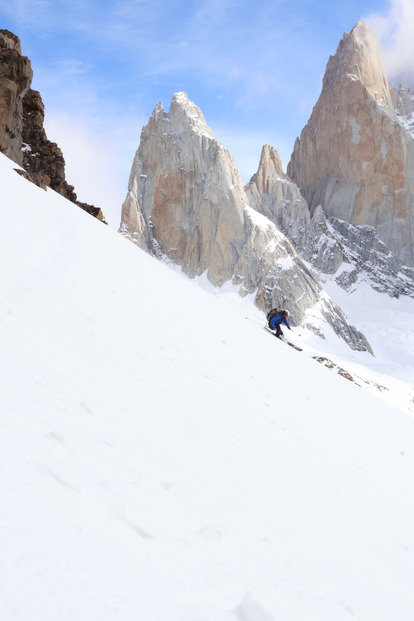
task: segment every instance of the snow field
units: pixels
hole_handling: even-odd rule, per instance
[[[414,535],[413,531],[414,419],[312,360],[313,336],[302,333],[305,351],[299,354],[261,329],[262,314],[233,293],[212,293],[174,272],[51,191],[43,192],[17,175],[6,158],[0,154],[0,183],[2,190],[0,241],[1,432],[0,436],[1,618],[10,621],[62,621],[78,619],[165,621],[309,621],[410,619],[414,606]],[[363,366],[367,356],[351,352],[349,363]],[[335,353],[335,339],[325,343]]]

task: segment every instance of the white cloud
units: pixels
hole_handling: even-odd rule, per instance
[[[61,78],[64,77],[67,79],[73,76],[77,76],[82,75],[89,73],[93,68],[92,64],[76,58],[68,58],[59,60],[54,63],[54,66],[57,72],[59,72]]]
[[[69,184],[73,185],[79,200],[102,208],[109,225],[117,230],[120,222],[122,203],[126,196],[130,169],[137,146],[141,127],[137,127],[136,136],[131,136],[131,127],[136,126],[136,119],[117,120],[104,132],[94,126],[93,119],[85,117],[74,118],[73,114],[63,113],[48,114],[45,119],[45,127],[48,138],[57,144],[62,150],[66,165],[66,179]]]
[[[391,0],[389,9],[386,14],[371,14],[364,19],[373,29],[380,41],[383,53],[384,62],[388,78],[395,87],[401,84],[406,87],[414,88],[414,47],[413,43],[414,23],[414,2],[410,0]]]

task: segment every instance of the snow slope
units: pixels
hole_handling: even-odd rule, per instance
[[[391,621],[412,619],[414,611],[414,419],[316,362],[312,357],[313,337],[303,333],[304,352],[298,353],[261,329],[262,315],[248,302],[231,293],[214,294],[163,265],[49,189],[45,193],[16,174],[10,161],[0,154],[0,369],[1,432],[0,437],[0,618],[5,621],[132,621]],[[325,344],[342,361],[346,353],[335,339]],[[364,366],[367,354],[349,353],[349,364]]]

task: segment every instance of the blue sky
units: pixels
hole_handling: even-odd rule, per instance
[[[351,0],[338,3],[326,0],[311,2],[300,0],[187,0],[0,0],[0,27],[10,30],[20,38],[23,54],[30,58],[34,74],[32,87],[41,93],[45,106],[46,117],[45,126],[49,139],[58,143],[65,155],[67,180],[75,186],[79,199],[102,206],[112,226],[118,227],[122,201],[126,194],[129,172],[142,128],[159,100],[167,110],[174,92],[185,91],[201,109],[214,134],[233,154],[245,182],[256,172],[262,145],[268,142],[279,151],[285,170],[295,141],[308,119],[320,92],[322,79],[329,56],[335,52],[343,33],[350,30],[360,17],[373,27],[381,42],[389,78],[398,81],[402,75],[406,86],[414,86],[414,47],[411,42],[414,31],[414,8],[412,0]]]

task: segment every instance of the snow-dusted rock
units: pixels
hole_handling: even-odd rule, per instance
[[[414,139],[414,97],[411,89],[404,89],[401,85],[397,90],[391,87],[390,91],[391,91],[392,102],[400,122],[403,126],[411,135]]]
[[[302,196],[298,187],[283,171],[279,155],[273,147],[266,144],[263,148],[257,173],[253,176],[245,188],[250,205],[267,217],[289,238],[302,258],[310,262],[319,270],[325,273],[335,273],[343,261],[343,255],[340,247],[327,228],[325,216],[320,206],[315,209],[311,218],[307,202]]]
[[[290,240],[301,257],[310,263],[319,274],[335,274],[339,271],[336,281],[347,290],[359,279],[369,282],[374,289],[395,297],[402,295],[414,296],[414,270],[404,266],[379,238],[373,227],[353,225],[333,217],[326,218],[322,206],[318,205],[310,216],[308,206],[299,189],[282,170],[279,156],[273,148],[267,145],[263,149],[258,170],[245,188],[251,206],[272,221]],[[346,269],[339,270],[343,262],[347,263]]]
[[[246,194],[251,205],[275,223],[282,232],[292,240],[297,240],[300,234],[300,230],[310,222],[310,216],[307,203],[303,198],[297,185],[292,182],[283,172],[280,158],[276,150],[269,145],[265,145],[262,150],[258,171],[245,187]]]
[[[312,212],[321,203],[325,214],[353,224],[374,227],[379,237],[404,265],[414,266],[414,140],[394,110],[394,103],[381,60],[381,51],[375,34],[360,20],[350,33],[345,33],[336,53],[329,60],[324,78],[322,91],[308,123],[297,140],[287,170],[289,177],[298,185]]]
[[[401,295],[414,296],[414,269],[402,265],[400,261],[391,253],[387,247],[379,238],[374,228],[367,226],[356,226],[335,218],[331,217],[328,223],[330,232],[341,248],[345,260],[352,268],[344,271],[336,277],[335,281],[347,290],[359,280],[367,281],[377,291],[397,298]]]
[[[370,349],[362,334],[349,325],[340,309],[326,296],[285,235],[268,219],[250,207],[233,157],[213,136],[199,108],[183,93],[174,94],[169,113],[165,112],[161,104],[157,105],[146,127],[142,130],[140,144],[132,167],[127,195],[122,208],[120,231],[142,248],[160,257],[166,257],[181,267],[184,273],[192,277],[206,273],[209,280],[218,287],[231,280],[238,285],[241,295],[255,294],[256,305],[265,310],[272,306],[285,306],[291,310],[294,324],[304,320],[310,309],[318,309],[317,314],[324,317],[353,349]]]

